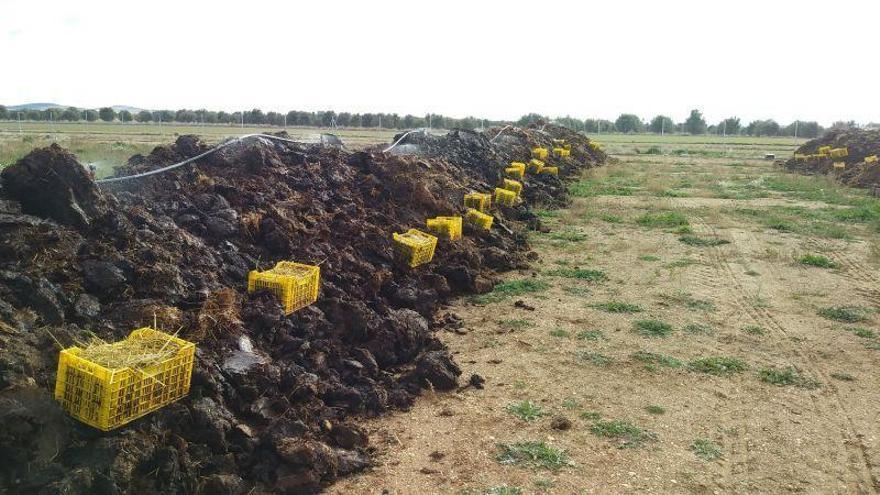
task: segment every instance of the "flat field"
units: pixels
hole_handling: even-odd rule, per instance
[[[541,259],[529,270],[511,273],[491,293],[459,301],[448,309],[463,319],[463,329],[442,334],[468,379],[474,372],[487,380],[482,391],[469,386],[455,393],[428,393],[410,410],[366,422],[381,462],[373,471],[336,483],[330,493],[514,494],[523,493],[875,493],[880,487],[880,314],[880,201],[822,178],[788,175],[760,158],[768,145],[790,154],[794,145],[774,142],[724,144],[719,157],[693,152],[715,144],[662,140],[663,155],[629,154],[570,185],[575,201],[569,208],[539,212],[552,232],[534,234],[531,240]],[[605,140],[609,148],[643,146],[643,142]]]

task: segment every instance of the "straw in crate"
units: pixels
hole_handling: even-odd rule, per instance
[[[531,150],[533,157],[542,160],[546,160],[549,155],[549,150],[546,148],[540,147],[536,147]]]
[[[833,168],[836,169],[845,169],[846,166],[844,162],[834,162],[833,164]]]
[[[543,167],[539,173],[557,176],[558,176],[558,167],[554,166],[549,166],[547,167]]]
[[[469,208],[473,208],[482,211],[488,210],[491,206],[492,195],[485,193],[472,192],[464,195],[464,205]]]
[[[839,158],[848,156],[848,148],[844,147],[840,148],[834,148],[830,150],[830,156],[834,158]]]
[[[285,314],[289,314],[315,302],[318,296],[320,276],[320,268],[316,266],[286,261],[277,262],[275,267],[266,271],[250,271],[248,278],[248,292],[267,291],[274,293],[278,298],[284,308]]]
[[[88,344],[67,348],[60,353],[54,396],[63,409],[82,422],[99,429],[109,431],[143,416],[187,395],[189,391],[194,359],[195,344],[151,328],[142,328],[133,331],[125,340],[109,344],[97,338]]]
[[[515,202],[516,198],[516,194],[512,191],[506,189],[500,188],[495,188],[493,201],[499,206],[513,206]]]
[[[570,156],[570,150],[564,148],[558,147],[554,148],[553,149],[553,153],[555,156],[564,157]]]
[[[503,179],[501,187],[505,189],[509,190],[515,193],[518,198],[521,193],[523,186],[520,182],[514,180],[508,179]]]
[[[512,162],[509,167],[504,169],[505,173],[509,176],[517,179],[521,179],[525,176],[526,165],[525,163],[517,162]]]
[[[531,159],[528,165],[528,170],[535,173],[540,173],[543,168],[544,168],[545,164],[543,161],[536,159]]]
[[[484,230],[490,230],[494,219],[492,216],[471,208],[467,210],[465,217],[466,222],[476,228]]]
[[[867,165],[867,163],[877,163],[878,161],[878,156],[876,155],[871,155],[864,158],[864,161]]]
[[[438,239],[434,236],[420,231],[416,229],[410,229],[404,234],[393,233],[395,255],[397,259],[411,267],[415,267],[430,262],[433,257]]]
[[[457,240],[461,238],[462,234],[462,217],[458,216],[439,216],[432,219],[426,219],[426,227],[433,232],[439,237],[445,238],[449,240]]]

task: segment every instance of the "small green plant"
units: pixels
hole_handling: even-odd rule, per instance
[[[566,398],[562,403],[562,407],[568,409],[576,409],[580,407],[580,403],[577,399],[573,398]]]
[[[624,420],[617,420],[605,421],[599,420],[594,423],[590,429],[593,434],[600,437],[617,439],[621,441],[621,447],[636,447],[641,445],[648,441],[655,441],[657,436],[653,433],[638,427]]]
[[[653,255],[643,255],[639,256],[639,259],[643,261],[653,262],[660,261],[660,257]]]
[[[498,485],[491,487],[487,492],[486,490],[485,495],[523,495],[522,489],[516,486],[507,485],[506,483],[502,485]]]
[[[875,338],[877,336],[873,330],[861,327],[853,327],[848,329],[857,336],[862,338],[871,339]]]
[[[667,268],[684,268],[698,263],[698,261],[687,258],[683,258],[685,259],[680,259],[672,262],[666,265]]]
[[[506,465],[514,465],[534,468],[536,469],[557,470],[573,464],[564,450],[553,447],[543,442],[526,441],[506,444],[502,443],[497,446],[499,451],[495,459],[500,463]]]
[[[683,362],[673,357],[662,354],[643,351],[637,351],[630,356],[635,360],[648,364],[646,365],[659,366],[669,368],[679,368],[683,366]]]
[[[672,231],[673,233],[678,234],[691,234],[694,232],[691,226],[687,225],[683,225],[676,228]]]
[[[535,421],[546,414],[542,408],[528,400],[526,400],[519,402],[510,404],[505,407],[505,411],[524,421],[529,422]]]
[[[585,330],[578,333],[576,337],[579,340],[597,341],[598,340],[605,339],[604,333],[600,330]]]
[[[570,337],[570,332],[564,329],[560,328],[555,328],[550,331],[550,335],[554,337],[561,338],[565,338]]]
[[[534,480],[534,485],[541,490],[545,490],[553,487],[553,480],[548,478],[538,478]]]
[[[586,420],[593,421],[598,420],[601,418],[601,414],[599,412],[593,411],[585,411],[580,414],[580,418]]]
[[[748,333],[753,335],[757,335],[761,336],[765,335],[765,330],[763,327],[755,325],[748,325],[744,327],[743,326],[743,330]]]
[[[645,409],[648,413],[655,415],[660,415],[665,414],[666,410],[662,406],[656,405],[649,405],[645,407]]]
[[[659,155],[661,154],[661,150],[659,146],[654,145],[650,147],[645,151],[644,150],[644,154],[651,155]]]
[[[673,327],[669,324],[660,320],[652,319],[646,320],[638,320],[634,322],[634,328],[640,335],[651,337],[665,337],[669,335],[673,332]]]
[[[599,309],[611,313],[633,313],[640,312],[643,310],[639,305],[635,304],[618,301],[609,301],[609,302],[590,304],[590,308]]]
[[[696,438],[692,443],[690,447],[693,452],[700,458],[707,461],[715,460],[721,457],[723,452],[720,445],[710,440],[702,438]]]
[[[557,232],[552,232],[547,236],[551,239],[554,240],[570,242],[581,242],[586,240],[587,236],[583,234],[577,232],[571,231],[561,231]]]
[[[597,352],[585,351],[582,350],[575,353],[579,360],[595,365],[600,366],[605,366],[615,363],[613,358]]]
[[[798,259],[799,263],[804,265],[817,267],[824,268],[837,268],[837,264],[825,256],[821,255],[809,254],[805,254]]]
[[[747,369],[747,365],[740,359],[720,356],[714,357],[706,357],[693,360],[688,363],[688,368],[693,371],[697,372],[706,373],[718,376],[729,376],[743,371]]]
[[[602,270],[574,268],[558,268],[548,272],[548,275],[559,277],[580,279],[595,282],[603,281],[607,279],[607,275]]]
[[[683,327],[684,331],[691,334],[711,335],[714,333],[714,329],[710,325],[706,324],[696,323],[690,323]]]
[[[655,213],[646,213],[636,219],[636,223],[642,227],[655,228],[672,228],[689,225],[689,222],[686,216],[680,212],[670,211],[671,212]]]
[[[718,238],[709,238],[692,235],[684,235],[679,237],[679,241],[687,245],[698,247],[710,247],[722,245],[731,243],[727,240]]]
[[[848,323],[854,323],[866,321],[868,320],[868,310],[865,308],[853,306],[840,306],[838,307],[831,307],[823,308],[818,311],[819,315],[827,319]]]
[[[672,294],[661,294],[659,297],[669,304],[676,304],[683,305],[691,309],[706,311],[713,311],[716,309],[714,304],[709,301],[695,298],[687,292],[679,291],[678,293]]]
[[[817,388],[821,385],[817,381],[801,376],[797,370],[793,367],[789,366],[781,370],[773,368],[763,368],[759,370],[758,375],[760,380],[764,382],[779,386],[795,386],[800,388],[813,389]]]
[[[567,286],[563,288],[563,291],[573,296],[581,297],[589,295],[591,291],[589,288],[577,286]]]
[[[602,213],[599,218],[604,221],[608,223],[612,223],[617,224],[623,223],[623,218],[617,215]]]
[[[498,320],[497,324],[503,328],[514,330],[522,330],[528,328],[534,327],[535,323],[530,320],[521,318],[514,319],[506,319]]]
[[[547,283],[539,280],[529,279],[522,279],[513,281],[503,282],[497,285],[488,293],[475,296],[472,300],[478,304],[485,304],[502,301],[506,298],[544,291],[550,286]]]
[[[836,372],[830,374],[830,377],[837,380],[844,381],[855,381],[856,379],[855,377],[847,373]]]
[[[672,189],[666,189],[659,194],[659,196],[663,197],[684,198],[690,196],[686,192]]]

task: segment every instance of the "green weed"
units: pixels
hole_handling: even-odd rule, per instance
[[[634,322],[634,327],[637,332],[643,336],[656,337],[665,337],[673,332],[673,327],[669,324],[660,320],[652,319],[647,320],[638,320]]]
[[[605,366],[615,363],[613,358],[600,353],[589,351],[584,351],[582,350],[575,353],[579,360],[595,365],[600,366]]]
[[[621,441],[621,447],[637,447],[647,442],[656,440],[655,434],[623,420],[619,420],[603,421],[599,420],[591,426],[590,431],[598,437],[617,439]]]
[[[505,444],[498,444],[498,453],[495,458],[500,464],[523,466],[538,469],[557,470],[573,464],[564,450],[553,447],[543,442],[527,441]]]
[[[689,222],[686,216],[680,212],[670,211],[671,212],[653,213],[646,213],[636,219],[636,223],[642,227],[653,228],[671,228],[689,225]]]
[[[526,422],[533,422],[546,414],[542,408],[528,400],[525,400],[520,402],[510,404],[505,407],[505,411]]]
[[[662,406],[656,405],[649,405],[645,407],[645,409],[648,413],[656,415],[660,415],[665,414],[666,410]]]
[[[580,279],[595,282],[603,281],[607,279],[607,275],[603,271],[591,269],[571,268],[560,268],[546,272],[551,276]]]
[[[609,301],[609,302],[590,304],[590,308],[599,309],[611,313],[636,313],[644,310],[639,305],[635,304],[618,301]]]
[[[722,245],[731,243],[727,240],[718,238],[708,238],[691,235],[684,235],[679,238],[679,241],[690,246],[701,247],[709,247]]]
[[[690,447],[693,452],[700,458],[707,461],[715,460],[722,456],[722,449],[720,445],[710,440],[701,438],[697,438],[692,443]]]
[[[471,300],[477,304],[486,304],[500,301],[510,297],[518,296],[543,291],[547,289],[549,285],[543,281],[531,279],[518,280],[503,282],[497,285],[488,293],[475,296]]]
[[[806,254],[797,259],[799,263],[805,265],[823,268],[837,268],[837,264],[828,258],[822,255]]]
[[[638,361],[645,363],[649,365],[660,366],[668,368],[679,368],[683,366],[683,362],[673,357],[661,354],[644,351],[637,351],[631,355],[632,358]]]
[[[740,359],[727,357],[706,357],[693,360],[688,363],[688,368],[693,371],[697,372],[706,373],[718,376],[729,376],[743,371],[747,369],[747,365]]]
[[[854,323],[868,321],[868,315],[869,309],[855,306],[840,306],[838,307],[829,307],[823,308],[818,311],[819,315],[827,319],[837,321],[848,323]]]
[[[582,340],[595,341],[605,339],[604,333],[600,330],[585,330],[578,333],[576,337],[578,340]]]
[[[817,381],[801,376],[797,370],[793,367],[787,367],[781,370],[772,368],[763,368],[759,370],[758,375],[759,379],[764,382],[779,386],[795,386],[800,388],[813,389],[817,388],[821,385]]]

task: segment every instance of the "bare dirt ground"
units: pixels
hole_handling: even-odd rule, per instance
[[[372,471],[332,486],[329,493],[456,493],[479,494],[556,493],[875,493],[880,487],[880,446],[877,314],[880,297],[877,201],[824,180],[786,175],[763,161],[639,156],[594,172],[571,189],[578,197],[570,209],[542,212],[554,232],[534,235],[533,244],[541,259],[531,271],[508,274],[507,283],[486,297],[461,301],[449,310],[464,319],[464,330],[443,335],[464,371],[485,377],[485,388],[427,395],[411,411],[367,422],[380,464]],[[520,300],[535,310],[514,306]]]

